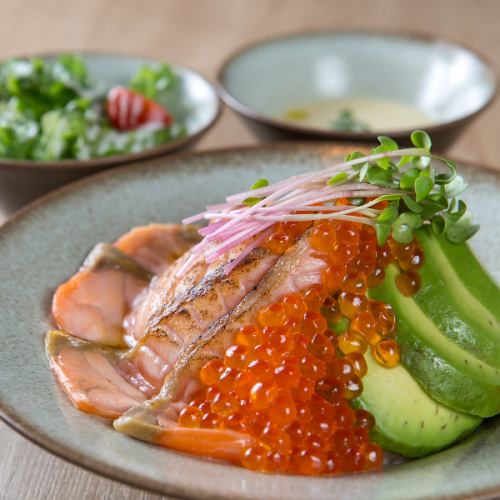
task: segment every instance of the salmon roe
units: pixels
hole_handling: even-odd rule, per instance
[[[382,458],[382,450],[370,440],[368,432],[359,431],[373,427],[374,420],[370,413],[352,409],[349,402],[362,392],[362,378],[366,372],[366,364],[362,355],[343,356],[337,348],[336,336],[328,329],[327,321],[320,311],[323,307],[334,307],[333,301],[326,300],[326,292],[318,286],[301,293],[287,295],[278,302],[261,309],[257,315],[258,326],[245,326],[236,333],[233,344],[225,350],[223,358],[210,360],[201,368],[199,378],[203,386],[202,393],[180,412],[178,422],[181,426],[220,429],[229,429],[248,434],[255,438],[251,445],[243,450],[241,460],[243,466],[253,470],[292,473],[307,475],[332,474],[379,469]],[[284,325],[291,316],[297,319],[298,329],[294,331]],[[229,377],[231,384],[225,383]]]
[[[305,221],[306,222],[281,222],[276,225],[272,233],[263,244],[263,246],[272,252],[278,254],[282,254],[295,243],[296,239],[306,231],[313,223]]]
[[[293,222],[279,223],[263,245],[274,253],[282,254],[309,228],[309,246],[327,264],[321,274],[321,282],[297,293],[289,294],[258,311],[254,323],[240,328],[220,359],[215,358],[205,363],[199,374],[202,390],[179,414],[178,425],[194,428],[228,429],[254,437],[241,453],[241,465],[252,470],[314,475],[376,470],[382,468],[383,456],[381,448],[370,440],[369,431],[376,425],[373,415],[366,410],[353,408],[350,403],[363,392],[363,378],[367,372],[366,354],[369,349],[376,362],[389,369],[399,362],[400,352],[396,337],[396,318],[390,305],[367,298],[366,289],[380,284],[385,279],[385,268],[394,261],[402,271],[395,282],[403,295],[413,295],[420,287],[419,271],[424,261],[423,252],[417,241],[404,246],[391,239],[379,248],[373,227],[353,222],[329,221],[314,222]],[[341,199],[338,204],[350,204],[348,199]]]

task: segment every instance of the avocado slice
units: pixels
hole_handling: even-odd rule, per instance
[[[371,354],[367,354],[365,358],[369,369],[363,380],[364,390],[354,404],[371,412],[375,417],[376,425],[372,432],[372,438],[386,450],[395,452],[413,458],[424,456],[444,448],[474,431],[483,422],[481,418],[454,411],[434,400],[426,393],[401,364],[393,368],[384,368],[375,361]]]
[[[500,290],[486,273],[466,244],[452,244],[443,237],[435,237],[427,227],[416,234],[424,250],[425,264],[420,272],[422,287],[416,295],[415,300],[419,307],[442,331],[446,336],[481,360],[500,369]]]
[[[439,256],[439,251],[443,253],[459,279],[470,294],[477,298],[488,311],[495,316],[497,323],[500,322],[500,290],[498,286],[491,278],[482,266],[467,244],[454,244],[448,241],[445,237],[439,236],[435,236],[429,228],[422,228],[417,231],[416,235],[425,252],[431,257],[435,257]]]
[[[398,326],[398,341],[401,347],[402,362],[411,374],[433,398],[458,411],[485,417],[500,413],[500,323],[498,318],[500,309],[500,295],[498,287],[488,276],[465,244],[453,245],[445,241],[443,237],[436,237],[426,228],[418,231],[417,236],[424,249],[426,262],[421,270],[422,284],[421,290],[412,297],[404,297],[397,288],[395,279],[399,272],[398,268],[393,264],[386,269],[386,278],[382,284],[369,291],[369,296],[391,304],[396,314]]]

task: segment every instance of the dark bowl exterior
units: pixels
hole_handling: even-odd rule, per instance
[[[22,168],[0,167],[0,210],[5,215],[9,215],[28,203],[45,194],[57,188],[95,172],[101,171],[106,167],[97,168],[48,168],[41,166],[38,168]]]
[[[191,150],[219,117],[220,111],[214,121],[208,128],[166,149],[161,148],[156,154],[152,155],[150,151],[135,155],[125,155],[121,157],[110,157],[108,162],[103,162],[106,158],[85,162],[72,161],[67,164],[54,162],[45,164],[30,162],[10,163],[5,160],[0,161],[0,213],[7,216],[13,213],[32,201],[64,185],[95,173],[132,163],[140,164],[142,160],[156,156],[162,156],[182,150]]]

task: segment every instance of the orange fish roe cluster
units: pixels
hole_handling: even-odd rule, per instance
[[[423,264],[423,252],[417,243],[401,245],[391,240],[382,246],[377,245],[375,230],[370,226],[352,222],[325,221],[313,224],[310,237],[310,245],[327,264],[322,276],[322,281],[329,294],[329,299],[322,309],[323,316],[327,319],[330,325],[341,325],[337,342],[338,348],[343,354],[364,353],[371,347],[371,351],[377,362],[386,367],[393,367],[399,362],[400,356],[399,346],[395,338],[396,330],[396,320],[390,305],[367,299],[366,290],[383,282],[385,275],[385,267],[395,260],[403,271],[397,280],[406,280],[403,284],[410,296],[419,289],[418,270]],[[410,272],[414,281],[407,283]],[[333,326],[334,330],[339,330],[339,326]]]
[[[415,239],[410,244],[399,244],[390,238],[389,243],[392,253],[402,272],[396,279],[396,284],[400,292],[406,296],[412,296],[418,291],[421,285],[421,280],[418,272],[424,263],[424,251]]]
[[[383,460],[382,449],[370,440],[369,431],[375,425],[374,417],[367,411],[353,408],[350,402],[362,393],[367,367],[364,355],[370,347],[374,360],[386,368],[394,367],[400,360],[399,346],[396,340],[396,318],[390,305],[367,298],[366,290],[384,281],[386,266],[395,261],[402,271],[397,280],[397,287],[406,295],[413,295],[420,286],[418,272],[425,258],[417,242],[403,245],[391,240],[379,247],[373,227],[354,222],[322,221],[311,223],[279,223],[265,244],[266,248],[282,254],[310,227],[309,243],[315,255],[326,263],[321,275],[321,283],[298,293],[288,295],[258,312],[255,323],[241,328],[221,359],[212,359],[201,368],[199,376],[203,389],[179,414],[179,426],[232,430],[252,436],[255,440],[242,452],[241,465],[253,470],[314,475],[375,470],[381,468]],[[340,204],[347,204],[349,200],[339,200]]]
[[[362,392],[362,378],[366,373],[366,363],[362,354],[354,352],[344,356],[337,350],[337,335],[329,330],[321,309],[327,298],[328,292],[324,287],[315,286],[300,294],[287,295],[280,301],[260,310],[257,316],[257,324],[245,326],[236,334],[233,345],[226,349],[224,359],[212,359],[203,366],[199,376],[204,388],[203,393],[191,402],[179,415],[179,424],[184,426],[235,430],[253,436],[254,444],[245,449],[241,458],[242,465],[253,470],[294,473],[306,475],[331,474],[380,469],[383,457],[381,448],[370,441],[369,430],[374,426],[374,418],[368,411],[352,409],[348,403]]]
[[[276,224],[272,233],[263,244],[263,247],[268,249],[274,253],[279,254],[283,253],[294,244],[298,237],[302,235],[312,224],[312,222],[281,222]]]

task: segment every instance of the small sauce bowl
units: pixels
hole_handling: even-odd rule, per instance
[[[496,76],[488,63],[473,51],[455,43],[428,36],[393,34],[388,33],[327,31],[293,34],[258,42],[239,50],[229,57],[219,70],[218,79],[221,96],[228,106],[241,115],[259,138],[267,140],[292,138],[372,142],[380,135],[389,135],[404,144],[413,129],[424,129],[429,132],[437,149],[443,150],[449,147],[472,120],[491,103],[496,93]]]

